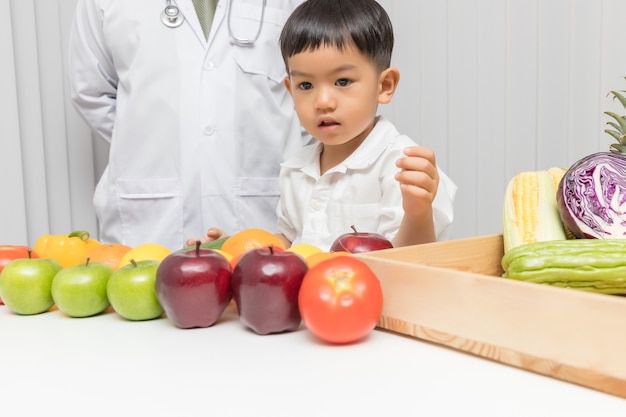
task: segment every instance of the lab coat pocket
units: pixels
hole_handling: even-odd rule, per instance
[[[237,196],[235,214],[237,218],[237,223],[240,228],[254,227],[263,228],[270,231],[277,231],[277,225],[276,210],[278,203],[280,191],[278,178],[241,177],[237,179],[236,192]]]
[[[379,230],[380,226],[381,209],[380,204],[376,203],[350,204],[335,203],[330,207],[329,214],[329,220],[331,223],[331,230],[335,230],[339,234],[353,232],[351,226],[355,227],[358,232],[372,232],[383,233]]]
[[[117,181],[117,198],[124,242],[130,242],[136,244],[152,242],[157,242],[171,246],[177,246],[183,243],[183,209],[182,186],[181,180],[176,178],[166,178],[153,180],[145,179],[126,179]]]
[[[266,76],[277,83],[281,83],[286,73],[279,46],[279,39],[282,28],[290,13],[285,9],[267,6],[262,21],[259,20],[261,16],[260,5],[256,4],[242,4],[239,19],[233,18],[233,33],[236,37],[249,39],[254,37],[258,28],[262,26],[259,36],[252,46],[246,45],[241,45],[236,49],[235,60],[244,73],[261,74]]]

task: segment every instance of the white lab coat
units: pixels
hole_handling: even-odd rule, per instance
[[[205,40],[191,0],[173,0],[186,19],[179,28],[167,28],[159,18],[167,2],[156,0],[79,0],[70,38],[70,88],[75,105],[90,126],[110,144],[109,163],[95,190],[94,204],[99,224],[99,237],[102,242],[120,242],[131,246],[151,242],[163,244],[173,250],[183,247],[186,238],[204,236],[208,227],[217,225],[229,233],[248,227],[259,227],[276,232],[276,209],[279,193],[278,176],[281,162],[302,146],[307,139],[293,110],[293,103],[282,83],[286,71],[279,50],[278,38],[283,24],[300,0],[267,0],[260,38],[250,47],[230,43],[227,16],[228,0],[219,0],[209,40]],[[260,23],[262,0],[235,0],[231,21],[232,32],[238,37],[253,37]]]

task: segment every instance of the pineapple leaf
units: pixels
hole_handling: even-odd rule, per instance
[[[626,97],[625,97],[617,91],[611,91],[610,94],[612,94],[614,99],[617,98],[620,102],[622,105],[622,106],[626,108]],[[621,90],[621,92],[624,92],[624,90]]]
[[[625,133],[619,125],[613,122],[607,122],[608,125],[612,127],[618,132],[623,134],[624,133]]]
[[[621,128],[621,131],[626,131],[626,118],[615,113],[611,112],[605,112],[605,114],[611,117],[616,120]]]
[[[620,144],[624,143],[621,141],[625,140],[626,136],[622,134],[619,132],[612,130],[606,129],[605,132],[615,138]],[[617,144],[613,144],[610,146],[618,146]]]
[[[626,154],[626,145],[618,144],[611,144],[610,149],[611,152],[613,153]]]

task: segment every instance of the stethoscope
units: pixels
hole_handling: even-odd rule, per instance
[[[237,37],[232,30],[231,23],[232,6],[233,0],[229,4],[227,14],[227,23],[231,44],[246,45],[252,45],[259,38],[262,28],[262,24],[264,17],[265,8],[266,4],[266,0],[262,0],[262,4],[260,20],[256,33],[253,38],[245,38]],[[170,28],[177,28],[183,23],[184,17],[177,6],[172,4],[171,0],[166,0],[166,6],[161,14],[161,20],[164,25]]]

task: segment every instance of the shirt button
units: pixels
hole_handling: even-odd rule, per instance
[[[203,129],[203,134],[207,136],[209,136],[213,135],[215,131],[213,127],[211,126],[205,126]]]
[[[323,208],[323,204],[318,200],[314,200],[311,205],[313,209],[317,211],[322,209]]]
[[[214,64],[210,61],[208,61],[204,63],[204,69],[208,71],[210,71],[214,69],[215,68]]]

